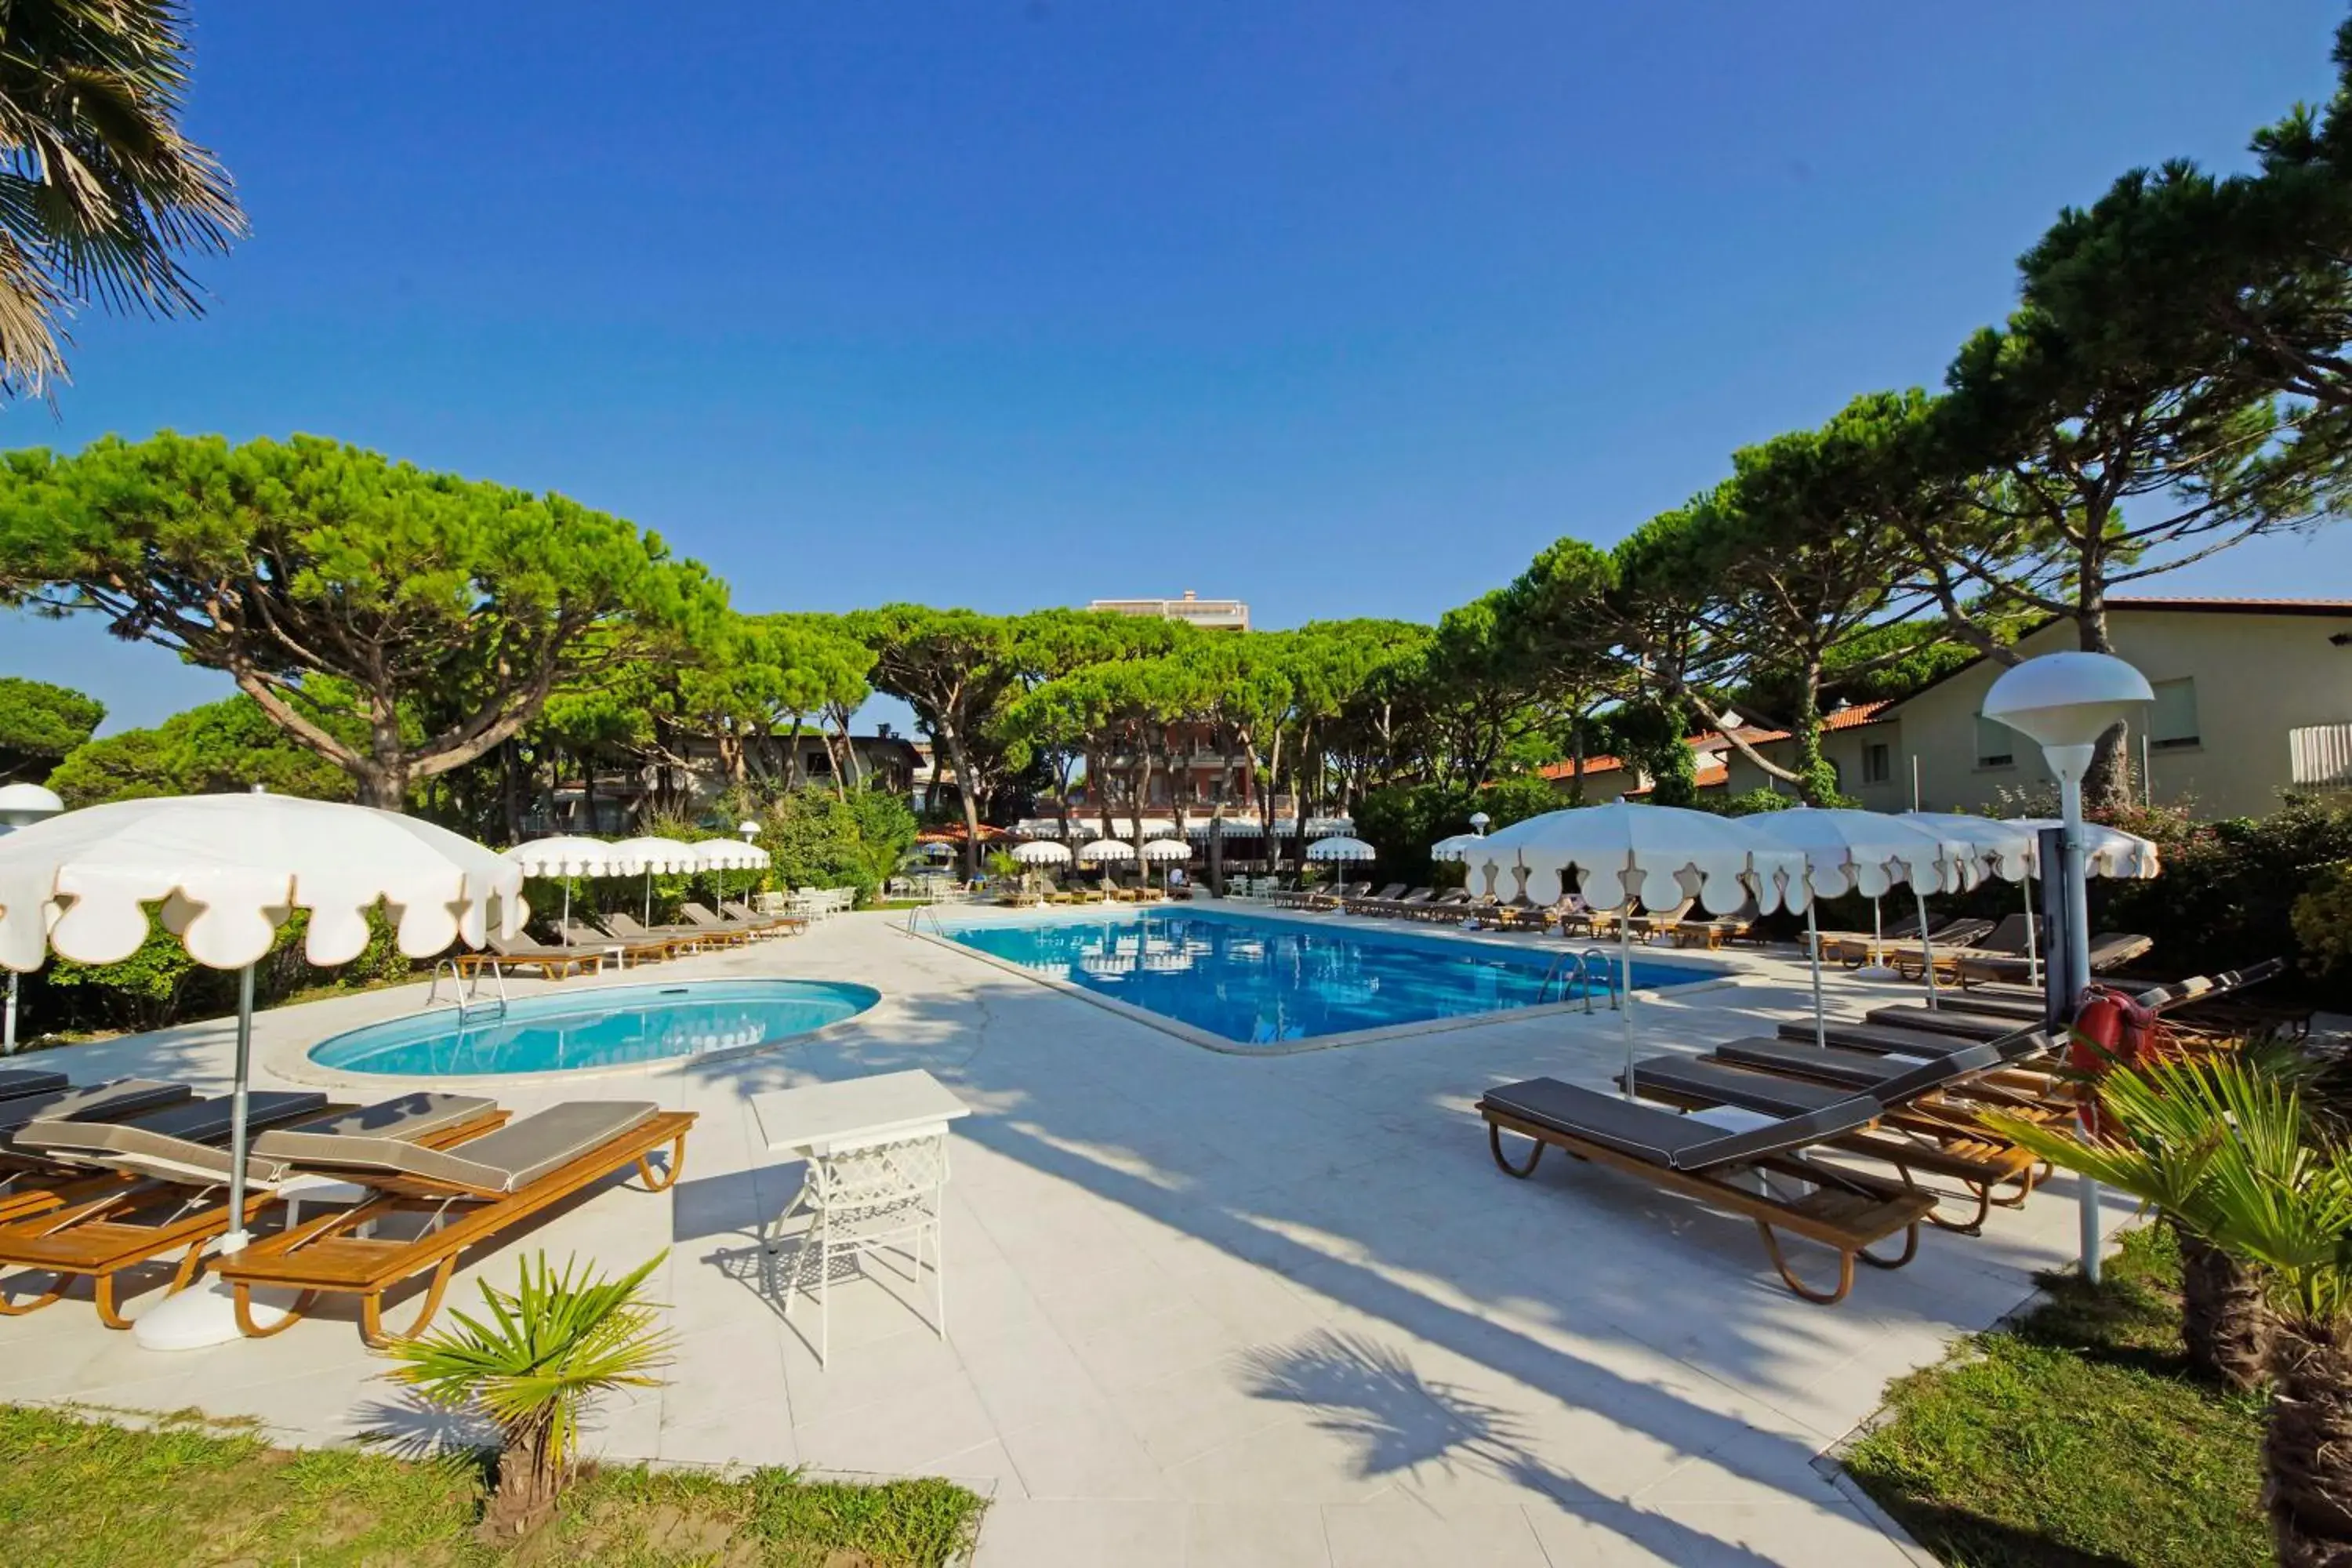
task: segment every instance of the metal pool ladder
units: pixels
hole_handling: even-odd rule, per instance
[[[493,979],[498,994],[469,1007],[469,1002],[479,995],[480,969],[477,969],[472,984],[468,987],[455,958],[442,958],[435,963],[426,1005],[431,1007],[437,999],[438,990],[445,969],[452,984],[458,1028],[463,1029],[477,1018],[503,1017],[507,1013],[509,1000],[501,967],[495,963],[486,965]]]
[[[1552,999],[1552,988],[1556,982],[1564,984],[1559,1000],[1569,1000],[1564,983],[1573,981],[1583,1000],[1585,1014],[1593,1013],[1593,989],[1596,982],[1607,994],[1612,1010],[1619,1008],[1622,1002],[1619,978],[1612,964],[1612,956],[1605,949],[1591,948],[1580,952],[1559,952],[1547,971],[1534,1005],[1541,1005]]]

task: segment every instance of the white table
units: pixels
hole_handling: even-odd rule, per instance
[[[786,1317],[813,1260],[821,1317],[816,1355],[824,1365],[829,1343],[828,1285],[835,1252],[859,1257],[876,1250],[902,1250],[911,1258],[916,1278],[921,1272],[923,1242],[930,1242],[936,1293],[932,1324],[943,1340],[946,1331],[942,1209],[950,1124],[971,1110],[926,1071],[910,1070],[753,1095],[751,1103],[769,1148],[805,1159],[809,1176],[763,1237],[763,1251],[774,1257],[784,1224],[805,1208],[812,1219],[782,1292]]]
[[[820,1160],[839,1150],[948,1132],[950,1121],[970,1114],[971,1109],[927,1072],[919,1068],[752,1095],[751,1104],[769,1149]]]

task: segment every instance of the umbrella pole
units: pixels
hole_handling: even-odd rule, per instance
[[[219,1250],[226,1254],[242,1251],[251,1239],[245,1228],[246,1168],[249,1139],[248,1112],[248,1088],[255,981],[253,965],[249,963],[239,971],[237,1020],[232,1096],[228,1213],[231,1228],[220,1240]]]
[[[0,1055],[13,1055],[16,1046],[18,995],[18,975],[14,970],[8,974],[5,1012],[5,1026],[0,1026]]]
[[[569,920],[569,909],[571,899],[571,877],[567,874],[563,879],[563,890],[561,934],[563,945],[569,946],[572,942],[572,930]]]
[[[1634,1073],[1635,1047],[1632,1012],[1630,910],[1632,901],[1629,898],[1622,910],[1619,921],[1621,978],[1619,1007],[1625,1058],[1623,1083],[1624,1098],[1630,1101],[1635,1099]]]
[[[1883,967],[1885,963],[1883,949],[1883,923],[1881,900],[1874,896],[1872,900],[1874,924],[1872,956],[1872,967]]]
[[[650,908],[652,870],[649,866],[646,873],[645,889],[645,907],[644,922],[649,929],[651,925]]]
[[[1923,953],[1924,975],[1927,990],[1927,1005],[1932,1009],[1939,1005],[1935,968],[1935,953],[1929,934],[1928,919],[1923,892],[1916,892],[1916,899]]]
[[[2029,965],[2029,983],[2037,987],[2042,984],[2036,926],[2037,920],[2031,871],[2021,879],[2024,894],[2024,911],[2026,925],[2026,954]]]
[[[1811,975],[1816,1029],[1816,1046],[1826,1048],[1824,1007],[1822,991],[1820,947],[1817,928],[1816,901],[1809,898],[1807,911],[1807,942],[1811,962]]]

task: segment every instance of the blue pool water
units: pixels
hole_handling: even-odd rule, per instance
[[[1580,994],[1548,973],[1560,949],[1512,951],[1447,939],[1216,912],[1152,910],[945,926],[942,935],[982,952],[1245,1045],[1276,1046],[1330,1035],[1507,1010],[1572,998]],[[1717,970],[1643,960],[1632,964],[1635,988],[1660,988],[1712,978]]]
[[[879,992],[859,984],[793,980],[733,980],[592,988],[514,1000],[502,1016],[483,1018],[477,1010],[470,1025],[461,1028],[449,1009],[374,1024],[331,1037],[311,1049],[310,1058],[320,1065],[359,1073],[442,1076],[537,1072],[617,1067],[775,1043],[867,1010],[879,999]]]

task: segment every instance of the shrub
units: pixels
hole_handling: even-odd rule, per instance
[[[481,1526],[482,1535],[492,1540],[528,1532],[551,1513],[558,1494],[572,1477],[581,1415],[591,1399],[619,1388],[654,1386],[670,1342],[641,1292],[646,1279],[668,1256],[664,1251],[618,1280],[608,1280],[569,1261],[559,1276],[543,1255],[522,1264],[518,1288],[510,1293],[482,1281],[483,1318],[453,1311],[456,1326],[387,1347],[398,1365],[388,1375],[445,1409],[477,1409],[499,1426],[502,1440],[495,1492]]]
[[[1391,786],[1368,792],[1355,805],[1356,835],[1374,846],[1382,879],[1461,886],[1465,869],[1459,865],[1433,866],[1428,849],[1437,839],[1471,831],[1470,815],[1483,811],[1490,817],[1489,831],[1567,805],[1564,798],[1547,781],[1533,773],[1496,780],[1484,789],[1473,793],[1437,784]]]
[[[2168,970],[2209,972],[2238,967],[2274,956],[2306,957],[2305,995],[2326,1005],[2352,1000],[2352,973],[2337,963],[2330,973],[2327,949],[2311,945],[2311,932],[2326,924],[2322,917],[2344,864],[2352,860],[2352,806],[2292,797],[2271,816],[2193,823],[2176,809],[2134,810],[2113,818],[2114,825],[2156,840],[2165,859],[2162,875],[2147,882],[2092,881],[2094,929],[2137,931],[2157,941],[2155,963]],[[2313,915],[2298,929],[2295,908],[2307,894],[2316,896]]]
[[[781,796],[758,816],[762,826],[758,843],[772,855],[771,880],[788,887],[845,887],[858,889],[862,900],[871,902],[912,846],[918,828],[912,809],[895,795],[876,789],[851,793],[845,798],[822,786],[808,786]]]
[[[2347,862],[2321,874],[2293,906],[2292,923],[2304,951],[2305,970],[2322,977],[2352,982],[2352,862]]]
[[[235,972],[206,969],[189,956],[179,938],[152,920],[149,935],[132,956],[110,964],[85,964],[60,958],[26,978],[22,998],[25,1032],[29,1036],[70,1030],[101,1029],[140,1031],[168,1027],[189,1017],[224,1015],[236,1007]],[[280,929],[270,952],[256,968],[256,1007],[273,1006],[298,994],[323,987],[369,984],[402,979],[415,964],[397,949],[395,926],[380,908],[368,911],[369,942],[360,955],[346,964],[325,969],[310,963],[303,952],[308,913],[298,910]]]

